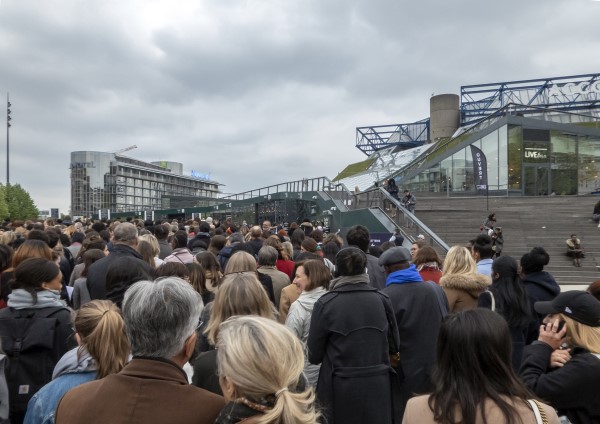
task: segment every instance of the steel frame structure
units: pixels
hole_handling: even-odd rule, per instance
[[[536,106],[559,111],[600,111],[600,73],[579,75],[484,84],[461,86],[461,125],[468,125],[481,120],[511,103],[532,106]]]
[[[402,146],[402,150],[408,149],[420,146],[429,140],[430,134],[430,119],[428,118],[413,123],[358,127],[356,129],[356,147],[368,156],[382,149],[392,146]]]

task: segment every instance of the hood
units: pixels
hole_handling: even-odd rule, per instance
[[[399,284],[417,282],[422,282],[423,280],[416,267],[414,264],[411,264],[409,268],[402,270],[396,271],[388,275],[386,282],[386,286],[393,284]]]
[[[326,289],[322,287],[318,287],[308,292],[302,292],[299,297],[296,301],[301,307],[310,312],[313,308],[316,302],[322,295],[326,293]]]
[[[552,275],[545,271],[538,272],[534,272],[526,275],[522,277],[523,284],[530,284],[540,288],[546,291],[554,297],[560,293],[560,288],[556,281]]]
[[[221,249],[219,253],[219,256],[222,256],[228,258],[231,256],[232,252],[233,246],[229,245],[231,246],[226,246]]]
[[[477,293],[485,290],[489,286],[491,285],[491,278],[485,275],[478,273],[467,273],[465,274],[449,274],[445,275],[440,278],[440,286],[452,289],[463,290],[472,293]]]
[[[54,369],[52,378],[54,379],[59,376],[71,373],[79,373],[83,372],[96,371],[96,366],[95,362],[86,349],[82,349],[81,355],[78,361],[78,353],[79,347],[77,347],[64,354],[56,365]]]

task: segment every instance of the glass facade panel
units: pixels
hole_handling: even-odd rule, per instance
[[[578,145],[578,194],[588,194],[592,192],[600,190],[600,136],[579,136]]]
[[[503,126],[498,129],[498,190],[508,190],[508,130],[507,126]]]
[[[534,196],[555,194],[562,195],[586,194],[600,190],[600,136],[578,135],[567,131],[523,127],[516,125],[505,125],[482,138],[474,140],[472,144],[482,150],[487,159],[489,190],[495,192],[503,192]],[[453,193],[475,194],[473,168],[471,149],[467,146],[436,165],[412,178],[408,183],[400,183],[416,192],[446,192],[447,188]]]
[[[550,159],[551,173],[551,187],[552,193],[560,195],[572,195],[577,194],[577,136],[574,134],[567,134],[561,131],[551,131],[551,144],[552,146]]]
[[[510,125],[508,128],[508,190],[521,191],[522,187],[522,154],[523,142],[522,127],[514,125]]]

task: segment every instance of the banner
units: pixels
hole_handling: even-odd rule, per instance
[[[484,154],[480,149],[473,145],[470,146],[472,154],[474,173],[474,181],[475,187],[478,193],[483,194],[483,192],[487,192],[488,187],[487,168],[487,162],[486,158]]]

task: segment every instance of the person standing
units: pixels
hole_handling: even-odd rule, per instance
[[[118,259],[124,257],[131,257],[140,262],[140,266],[145,270],[147,274],[152,275],[152,270],[149,264],[144,261],[142,257],[135,249],[138,243],[138,234],[136,226],[130,223],[127,222],[119,224],[114,230],[112,240],[113,248],[110,254],[94,263],[89,267],[87,278],[87,285],[91,300],[98,299],[107,299],[106,278],[109,270]]]
[[[385,286],[386,277],[384,269],[379,265],[378,260],[375,256],[369,254],[368,252],[370,241],[370,235],[369,231],[365,226],[359,225],[355,225],[349,229],[346,235],[346,239],[349,246],[354,246],[358,248],[366,254],[367,264],[366,264],[369,281],[372,287],[379,289],[383,289]]]
[[[62,275],[57,265],[53,261],[41,258],[29,258],[20,263],[15,269],[12,284],[13,291],[8,295],[8,307],[0,310],[0,332],[1,344],[8,359],[6,374],[9,392],[9,410],[10,422],[18,424],[23,422],[28,402],[35,393],[51,380],[52,370],[64,354],[77,345],[72,335],[72,323],[70,311],[60,299],[60,295]]]
[[[202,299],[189,283],[174,276],[157,281],[141,281],[130,287],[125,294],[123,305],[123,316],[133,358],[119,373],[77,387],[68,391],[60,401],[56,411],[55,424],[96,423],[175,423],[184,424],[213,423],[226,402],[222,397],[189,384],[183,366],[190,358],[194,350],[197,336],[196,330],[202,310]]]
[[[294,283],[301,293],[299,297],[291,306],[285,324],[299,339],[302,343],[306,353],[306,346],[308,338],[312,312],[315,304],[318,299],[325,294],[331,279],[331,274],[323,262],[316,260],[308,260],[299,263],[296,268]],[[310,364],[307,357],[304,372],[311,386],[316,387],[320,366],[316,365]]]
[[[412,258],[408,249],[401,247],[394,247],[385,251],[379,259],[379,263],[383,266],[387,274],[386,287],[381,291],[389,296],[397,323],[400,339],[400,346],[399,350],[401,361],[399,374],[405,376],[401,386],[401,399],[398,403],[399,416],[403,416],[405,403],[416,393],[425,393],[432,390],[431,372],[435,361],[435,347],[441,323],[448,310],[447,302],[442,288],[429,282],[424,282],[415,265],[410,263]]]
[[[415,397],[409,400],[402,424],[475,423],[510,423],[533,424],[544,422],[551,424],[559,424],[558,418],[552,407],[533,399],[532,394],[519,379],[510,364],[511,358],[511,341],[508,326],[503,318],[497,314],[485,309],[479,308],[450,315],[441,326],[436,351],[436,364],[433,372],[434,388],[431,394]],[[537,420],[534,412],[545,415],[547,421]],[[557,386],[556,390],[565,390],[561,387]],[[595,395],[596,391],[587,391]]]
[[[398,331],[389,297],[368,284],[370,279],[365,273],[367,262],[366,254],[360,248],[348,247],[340,250],[336,259],[336,278],[331,282],[330,291],[319,298],[313,308],[307,345],[311,364],[321,364],[316,393],[327,423],[332,424],[374,423],[391,424],[394,420],[393,389],[397,377],[390,363],[390,355],[397,355],[399,343]]]
[[[416,198],[407,188],[404,192],[404,196],[401,201],[402,205],[412,214],[414,214],[416,206]],[[411,228],[414,225],[411,220],[407,217],[405,217],[405,227]]]

